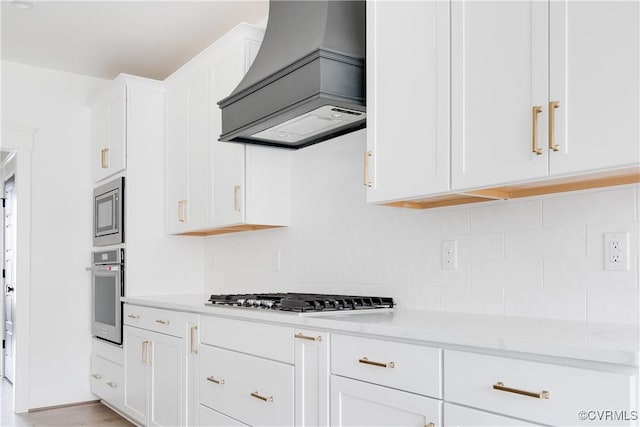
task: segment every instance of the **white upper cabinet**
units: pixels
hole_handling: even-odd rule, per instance
[[[259,48],[264,31],[248,24],[240,24],[172,75],[166,81],[167,96],[166,141],[166,231],[171,234],[185,234],[204,235],[289,225],[289,171],[290,151],[217,141],[221,131],[221,114],[217,102],[229,95],[241,80],[251,64]]]
[[[104,179],[124,170],[126,166],[126,114],[127,90],[125,80],[121,78],[117,78],[95,96],[90,103],[92,118],[92,174],[93,182],[96,183]]]
[[[550,66],[549,101],[559,101],[559,106],[555,112],[554,138],[559,150],[550,154],[551,174],[569,174],[606,168],[636,165],[640,162],[640,1],[550,1]]]
[[[455,0],[452,4],[452,118],[452,189],[461,190],[537,180],[542,178],[581,174],[639,165],[640,95],[640,14],[638,1],[551,1],[488,2]]]
[[[367,188],[367,202],[385,202],[447,192],[449,187],[449,3],[440,1],[368,1],[367,6],[367,143],[364,161],[364,184]]]

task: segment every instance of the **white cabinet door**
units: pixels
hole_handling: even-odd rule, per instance
[[[546,117],[548,93],[548,3],[544,1],[486,1],[456,0],[451,3],[451,27],[452,46],[451,71],[452,115],[451,119],[452,189],[480,187],[544,177],[548,174],[548,151],[546,147]],[[538,144],[541,154],[533,153],[533,106],[540,106],[543,112],[538,115]]]
[[[183,415],[183,403],[182,339],[175,337],[157,333],[149,332],[149,338],[151,339],[149,363],[150,375],[150,392],[149,425],[156,426],[176,426],[184,424]]]
[[[411,393],[332,375],[331,380],[331,426],[411,426],[420,427],[441,425],[441,416],[442,406],[440,401]]]
[[[167,193],[167,232],[178,233],[205,228],[207,226],[209,178],[208,173],[208,148],[209,136],[208,125],[209,105],[207,93],[209,85],[206,67],[201,67],[179,81],[171,82],[167,88],[167,130],[166,151],[167,175],[166,179]]]
[[[92,173],[94,184],[125,169],[126,165],[126,87],[122,80],[115,80],[106,87],[91,103],[93,132],[92,141]]]
[[[148,332],[140,329],[124,326],[123,331],[124,339],[125,377],[125,391],[124,402],[125,410],[130,417],[144,425],[148,424],[149,380],[149,373],[147,355],[147,347],[149,343]]]
[[[550,154],[550,174],[565,174],[638,164],[640,155],[640,1],[550,1],[550,101],[558,101],[559,105],[555,112],[555,127],[554,138],[559,150]]]
[[[367,188],[367,202],[384,202],[446,192],[449,186],[449,3],[440,1],[370,1],[367,5],[367,144],[365,155],[364,183]]]
[[[295,330],[294,353],[295,357],[294,380],[295,397],[294,401],[295,425],[300,427],[315,426],[325,426],[329,424],[329,403],[330,399],[329,392],[329,333],[309,330]]]
[[[456,405],[444,403],[444,427],[499,427],[532,426],[537,426],[539,425],[507,417],[498,415],[491,413]]]
[[[218,59],[212,66],[210,70],[212,115],[211,161],[213,178],[212,183],[212,226],[217,227],[243,223],[245,219],[246,204],[245,199],[245,145],[217,141],[221,131],[221,111],[217,102],[230,94],[245,74],[245,57],[239,49],[235,54]]]

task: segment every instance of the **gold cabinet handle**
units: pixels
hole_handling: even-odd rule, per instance
[[[239,185],[235,185],[237,186],[234,186],[234,210],[240,212],[239,199],[239,193],[241,188]]]
[[[99,374],[92,374],[92,376],[93,378],[98,380],[102,379],[102,376]]]
[[[187,200],[179,200],[178,203],[178,221],[181,222],[186,222],[187,220],[186,208],[187,204]]]
[[[549,391],[544,390],[538,393],[521,390],[504,386],[504,383],[498,382],[492,386],[494,390],[507,392],[521,395],[541,399],[549,399],[550,395]]]
[[[212,376],[210,376],[206,378],[206,380],[213,383],[222,385],[226,383],[225,382],[224,379],[217,379]]]
[[[542,112],[542,106],[533,106],[532,109],[532,152],[538,155],[542,155],[543,149],[538,147],[537,140],[538,142],[538,114]]]
[[[368,360],[368,358],[364,357],[360,359],[359,358],[358,362],[364,364],[380,367],[389,368],[394,368],[396,363],[392,362],[385,363],[381,362],[377,362]]]
[[[560,146],[554,143],[555,127],[555,117],[554,110],[559,107],[559,101],[549,101],[549,117],[548,121],[549,121],[548,127],[549,125],[548,145],[549,149],[555,151],[560,151]]]
[[[138,315],[130,314],[126,317],[133,319],[139,319],[140,316]]]
[[[196,347],[196,336],[195,334],[197,330],[197,325],[194,325],[190,327],[190,352],[193,354],[198,354],[198,351]]]
[[[166,325],[170,324],[170,321],[167,320],[167,321],[161,319],[157,319],[156,321],[155,319],[155,322],[163,325]]]
[[[108,383],[106,384],[112,388],[116,388],[118,387],[117,383],[111,382],[107,382]]]
[[[272,396],[266,397],[261,395],[256,391],[249,394],[253,397],[261,400],[265,402],[273,402],[273,398]]]
[[[149,347],[151,343],[151,342],[146,340],[142,342],[142,363],[145,365],[149,366],[151,365],[151,361],[149,359]]]
[[[106,169],[109,167],[108,157],[109,149],[110,148],[103,148],[101,151],[101,168]]]
[[[425,425],[425,427],[436,427],[436,424],[432,422],[428,423],[430,424]]]
[[[365,187],[372,188],[373,184],[369,179],[369,161],[370,159],[373,155],[372,151],[369,150],[364,152],[363,181]]]
[[[315,341],[322,341],[322,337],[320,336],[315,337],[313,336],[308,336],[301,333],[297,333],[299,334],[295,334],[295,338],[306,340]]]

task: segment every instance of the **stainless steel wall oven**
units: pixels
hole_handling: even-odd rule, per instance
[[[124,249],[120,248],[109,250],[92,252],[92,266],[86,269],[91,272],[92,296],[92,334],[97,337],[118,344],[122,344],[122,303],[121,299],[124,295]]]

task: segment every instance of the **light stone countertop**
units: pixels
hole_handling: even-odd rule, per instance
[[[572,359],[565,362],[601,362],[636,368],[640,366],[640,334],[638,326],[630,325],[526,318],[410,310],[399,308],[364,312],[324,313],[302,314],[204,305],[210,295],[169,295],[157,296],[126,297],[122,300],[127,303],[180,311],[289,325],[295,327],[366,335],[408,342],[418,342],[440,347],[514,356],[543,360],[547,357]]]

